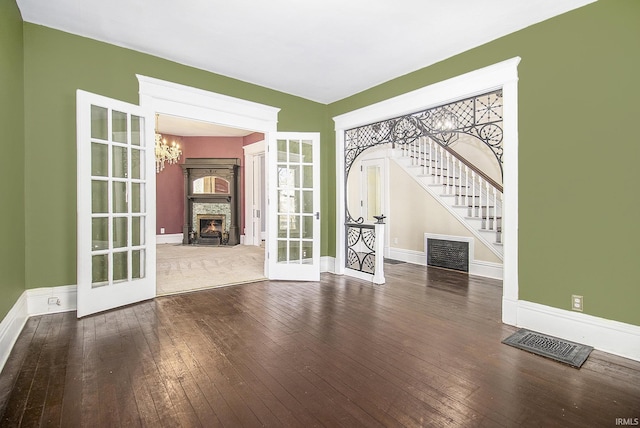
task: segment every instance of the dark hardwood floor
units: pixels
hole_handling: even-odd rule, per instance
[[[386,265],[386,285],[378,286],[362,281],[323,273],[320,283],[264,282],[165,297],[77,320],[75,312],[29,318],[0,377],[0,426],[37,427],[223,426],[350,427],[485,426],[577,427],[616,426],[616,418],[640,418],[640,363],[594,351],[580,370],[499,343],[516,329],[500,323],[501,290],[500,282],[406,264]]]

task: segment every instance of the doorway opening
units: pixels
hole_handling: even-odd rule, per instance
[[[504,108],[504,152],[502,156],[504,163],[503,177],[504,187],[504,198],[502,215],[510,220],[501,227],[504,252],[503,275],[502,321],[508,324],[517,325],[518,299],[518,143],[517,120],[517,68],[520,58],[516,57],[445,81],[440,82],[370,106],[334,117],[336,136],[336,161],[337,183],[341,183],[336,190],[336,274],[346,274],[347,249],[345,244],[347,240],[345,219],[350,215],[346,204],[347,185],[345,181],[349,171],[345,168],[367,147],[358,146],[349,157],[347,131],[362,127],[369,126],[376,135],[384,130],[379,124],[383,121],[444,105],[452,101],[496,90],[501,90]]]
[[[264,193],[264,180],[258,175],[247,178],[247,164],[244,154],[246,147],[264,141],[264,134],[257,132],[167,115],[157,115],[157,132],[180,147],[183,154],[177,163],[168,165],[156,174],[156,214],[157,254],[156,273],[157,295],[165,295],[267,279],[264,270],[264,246],[247,242],[245,230],[254,228],[252,218],[245,219],[246,206],[253,205],[253,185],[257,186],[258,193]]]
[[[185,158],[209,157],[238,159],[240,163],[241,177],[238,184],[244,194],[244,147],[263,141],[270,132],[275,132],[277,127],[277,116],[279,109],[186,86],[138,75],[140,87],[140,104],[148,113],[149,118],[158,115],[158,133],[182,139],[183,163]],[[153,219],[156,225],[156,234],[148,241],[155,243],[155,266],[151,266],[156,276],[157,295],[177,293],[184,291],[262,279],[266,277],[265,266],[266,260],[264,246],[256,245],[214,246],[183,245],[184,205],[185,188],[182,169],[177,163],[174,174],[179,180],[170,180],[169,167],[152,177],[149,190],[153,195]],[[240,197],[242,220],[239,225],[241,238],[245,235],[244,208],[248,195]],[[146,146],[149,151],[153,150],[154,138],[146,138]],[[173,204],[164,202],[165,197],[169,199],[177,197],[183,203]],[[163,288],[163,281],[173,279],[173,285]],[[168,215],[161,211],[161,206],[174,211]],[[239,263],[235,273],[227,272],[227,268],[232,268]],[[218,150],[215,155],[204,153],[212,150]],[[147,125],[147,133],[156,132]],[[169,228],[161,222],[169,222],[173,225]],[[236,143],[234,147],[229,141],[233,138]],[[222,253],[211,256],[215,250]],[[247,278],[245,273],[254,273]],[[254,268],[248,269],[249,262]]]

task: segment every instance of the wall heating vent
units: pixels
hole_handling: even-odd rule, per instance
[[[427,238],[426,241],[427,263],[428,266],[440,267],[460,271],[469,272],[469,242]]]

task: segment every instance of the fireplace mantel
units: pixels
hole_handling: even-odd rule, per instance
[[[181,166],[183,170],[185,202],[184,207],[183,244],[219,244],[219,241],[200,237],[191,233],[197,230],[197,226],[194,222],[194,205],[203,204],[224,204],[229,206],[229,217],[224,231],[228,233],[228,245],[237,245],[239,240],[238,215],[239,211],[238,182],[238,172],[241,160],[233,158],[187,158]],[[205,179],[215,180],[214,184],[209,183],[210,192],[194,192],[194,182],[200,179]]]

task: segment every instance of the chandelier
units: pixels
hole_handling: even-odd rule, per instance
[[[156,113],[156,122],[155,145],[156,174],[164,169],[166,161],[170,164],[176,164],[180,158],[182,154],[179,144],[174,141],[169,145],[160,133],[157,132],[158,128],[158,116]]]

